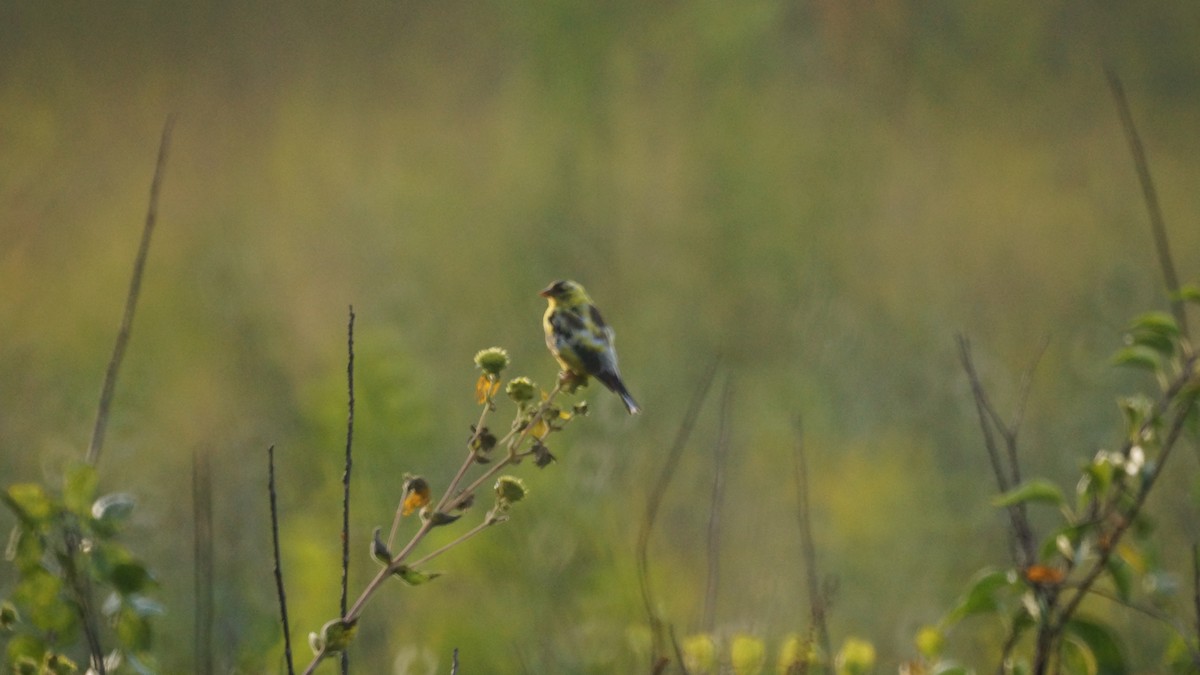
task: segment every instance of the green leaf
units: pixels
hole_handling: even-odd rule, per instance
[[[1158,355],[1169,357],[1175,353],[1180,335],[1180,331],[1173,316],[1165,312],[1151,312],[1138,317],[1130,324],[1127,342],[1133,349],[1146,349]]]
[[[32,483],[24,483],[11,485],[2,495],[3,500],[20,520],[30,527],[42,527],[55,513],[56,509],[54,503],[40,484]]]
[[[78,626],[77,616],[68,603],[63,582],[60,578],[41,568],[37,568],[22,574],[12,593],[12,602],[26,610],[26,618],[29,624],[46,633],[54,633],[65,642],[69,642]]]
[[[1094,661],[1097,675],[1120,675],[1130,672],[1114,632],[1108,626],[1076,616],[1064,626],[1066,635],[1085,647]]]
[[[1016,487],[1009,491],[993,498],[992,502],[993,506],[1004,507],[1030,502],[1036,502],[1049,503],[1060,506],[1066,502],[1061,489],[1056,485],[1043,479],[1034,479]]]
[[[322,628],[320,641],[326,654],[331,653],[342,652],[352,643],[357,631],[356,621],[347,622],[340,619],[335,619],[326,623]]]
[[[426,583],[442,575],[442,573],[438,572],[429,573],[420,571],[405,565],[400,565],[393,573],[408,585],[415,586]]]
[[[93,466],[81,462],[70,465],[64,476],[63,498],[66,508],[76,514],[86,516],[94,499],[98,481],[98,474]]]
[[[13,561],[18,570],[23,574],[33,569],[42,567],[44,555],[46,550],[46,540],[42,532],[15,525],[10,535],[10,539],[6,551],[6,557]]]
[[[5,664],[12,665],[22,659],[30,659],[39,665],[46,650],[46,643],[37,636],[29,634],[19,634],[8,640],[5,652]]]
[[[390,564],[392,556],[386,545],[381,538],[381,527],[375,527],[373,534],[373,538],[371,552],[372,557],[377,561],[385,565]]]
[[[1172,299],[1178,301],[1191,302],[1200,304],[1200,285],[1190,283],[1182,286],[1171,295]]]
[[[123,595],[140,592],[153,581],[153,577],[143,563],[137,560],[128,550],[117,544],[108,542],[101,544],[97,544],[92,554],[93,568],[98,578],[107,583]]]
[[[1174,338],[1180,335],[1179,328],[1173,316],[1167,312],[1159,311],[1147,313],[1135,318],[1130,325],[1130,331],[1136,333],[1142,332],[1158,334]]]
[[[131,607],[127,605],[118,613],[116,624],[116,632],[119,643],[127,649],[135,651],[144,651],[149,649],[153,642],[153,634],[151,625],[148,618],[141,616]]]
[[[1157,351],[1144,345],[1136,344],[1119,350],[1112,358],[1112,364],[1119,366],[1125,366],[1153,371],[1159,370],[1161,366],[1160,356]]]
[[[999,591],[1014,586],[1014,578],[1008,571],[992,570],[985,570],[978,574],[966,592],[960,599],[957,605],[947,616],[945,622],[951,624],[969,616],[993,612],[999,608],[1000,604],[997,598]]]

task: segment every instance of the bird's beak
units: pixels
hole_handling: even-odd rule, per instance
[[[538,296],[545,298],[551,298],[551,292],[553,287],[551,286],[539,291]]]

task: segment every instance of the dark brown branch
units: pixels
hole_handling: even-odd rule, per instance
[[[63,560],[63,573],[74,599],[75,609],[80,619],[88,647],[90,664],[98,675],[105,675],[104,649],[101,643],[89,573],[80,570],[80,535],[75,528],[69,526],[64,533],[66,554]]]
[[[349,308],[347,332],[347,347],[348,351],[347,372],[348,410],[343,487],[342,562],[340,604],[340,616],[346,616],[348,607],[348,585],[350,530],[350,489],[352,462],[352,447],[355,405],[354,390],[354,328],[355,316],[352,304]],[[347,675],[349,668],[349,657],[347,649],[341,652],[340,664],[342,675]]]
[[[707,537],[707,553],[708,563],[703,618],[704,631],[712,632],[715,628],[716,602],[719,582],[720,534],[720,515],[724,492],[725,465],[729,444],[729,421],[733,391],[731,379],[726,379],[723,389],[720,407],[718,436],[713,450],[714,476],[710,501],[710,510]]]
[[[213,671],[212,638],[213,614],[213,524],[211,474],[208,453],[196,448],[193,452],[193,521],[195,618],[194,633],[194,649],[197,674],[210,675]]]
[[[666,658],[664,652],[665,639],[663,623],[656,610],[649,574],[648,551],[651,534],[666,491],[673,477],[683,450],[686,446],[696,422],[699,412],[710,389],[720,362],[718,358],[713,360],[695,390],[672,446],[669,450],[662,470],[651,488],[639,531],[636,546],[637,573],[640,591],[652,633],[652,672],[659,672],[667,665],[661,661]]]
[[[1196,621],[1195,626],[1197,633],[1197,638],[1200,638],[1200,544],[1193,544],[1191,552],[1192,554],[1192,563],[1193,603]],[[1200,669],[1200,658],[1193,650],[1192,655],[1193,661],[1199,671]],[[1189,642],[1185,638],[1185,644]]]
[[[275,483],[274,458],[274,445],[268,447],[268,483],[273,549],[273,570],[279,602],[281,619],[285,650],[285,656],[288,675],[294,675],[294,667],[290,639],[290,632],[285,590],[281,568],[281,563],[277,505]]]
[[[1183,299],[1178,296],[1180,285],[1173,261],[1165,224],[1155,186],[1152,179],[1144,148],[1138,132],[1120,79],[1112,68],[1106,66],[1104,70],[1125,135],[1130,147],[1148,213],[1159,264],[1170,300],[1172,312],[1183,336],[1188,337],[1187,318]]]
[[[816,634],[823,654],[828,658],[832,655],[831,643],[827,622],[827,595],[821,586],[819,570],[817,565],[815,541],[812,532],[809,496],[809,473],[801,418],[797,415],[795,434],[795,470],[794,474],[797,497],[797,513],[809,600],[812,629]]]
[[[159,195],[165,168],[174,121],[174,114],[167,117],[162,133],[156,166],[150,189],[149,203],[138,252],[136,256],[121,323],[103,383],[92,435],[86,455],[86,461],[93,466],[97,464],[103,444],[117,377],[129,339],[152,234],[156,223]]]

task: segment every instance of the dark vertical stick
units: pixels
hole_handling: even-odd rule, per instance
[[[193,452],[193,501],[194,587],[195,603],[194,648],[196,671],[199,675],[210,675],[213,671],[212,639],[213,611],[213,530],[210,462],[207,452],[196,448]]]
[[[104,660],[105,653],[101,642],[89,574],[86,570],[80,571],[80,536],[76,528],[69,528],[64,532],[66,555],[63,564],[63,573],[73,595],[88,647],[90,664],[98,675],[106,675],[106,668]]]
[[[809,499],[809,473],[801,419],[798,415],[796,420],[795,465],[795,484],[798,502],[797,514],[800,532],[801,547],[805,565],[805,573],[809,597],[812,626],[817,635],[823,654],[830,659],[832,652],[826,617],[827,613],[826,594],[821,587],[816,557],[816,549],[811,524],[811,511]]]
[[[85,460],[93,467],[98,461],[103,443],[117,377],[128,343],[152,234],[156,221],[159,195],[165,168],[174,121],[174,114],[167,117],[162,133],[156,166],[150,190],[149,204],[138,252],[136,256],[121,323],[103,384],[92,435]]]
[[[1008,457],[1016,464],[1016,431],[1006,426],[991,404],[974,365],[970,349],[970,344],[966,337],[960,334],[958,340],[961,363],[968,378],[974,398],[987,453],[997,482],[999,493],[1003,493],[1013,488],[1012,478],[1020,475],[1019,470],[1015,465],[1006,471],[1003,465],[1003,459],[995,435],[999,434],[1005,441],[1009,450]],[[1016,504],[1007,507],[1017,550],[1017,563],[1023,569],[1036,562],[1036,540],[1029,522],[1024,504]]]
[[[719,577],[720,535],[720,514],[723,501],[725,474],[725,465],[729,443],[729,420],[733,390],[731,379],[727,379],[723,388],[720,408],[718,437],[713,449],[714,472],[707,537],[707,552],[708,564],[705,599],[703,611],[703,625],[705,630],[711,633],[715,628],[716,605]]]
[[[273,544],[274,574],[279,602],[285,649],[285,655],[288,675],[294,675],[294,668],[290,640],[290,633],[285,590],[281,567],[277,505],[275,485],[274,456],[274,445],[268,448],[269,471],[268,476],[268,483],[272,534]]]
[[[1192,566],[1193,600],[1196,622],[1197,637],[1200,638],[1200,543],[1192,545]],[[1196,664],[1200,669],[1200,660]],[[1192,660],[1196,661],[1195,656]]]
[[[452,654],[452,661],[451,666],[450,675],[458,675],[459,665],[459,651],[457,647],[454,647]]]
[[[665,494],[697,419],[700,410],[710,388],[720,362],[719,357],[713,361],[697,386],[673,444],[669,451],[661,472],[652,486],[639,531],[636,547],[637,572],[640,591],[652,633],[652,672],[659,672],[666,667],[664,625],[656,610],[649,574],[648,551],[650,537]]]
[[[355,316],[352,304],[349,309],[347,333],[348,360],[347,371],[348,405],[347,432],[345,450],[345,465],[343,479],[342,565],[340,609],[340,616],[346,616],[348,607],[348,583],[350,531],[350,486],[352,462],[352,446],[355,402],[354,395],[354,326]],[[342,650],[340,663],[342,675],[347,675],[349,667],[348,650]]]
[[[1152,234],[1164,280],[1170,299],[1172,311],[1183,337],[1189,336],[1184,301],[1178,295],[1180,286],[1171,253],[1164,220],[1154,184],[1152,180],[1144,148],[1138,132],[1120,79],[1112,68],[1106,66],[1104,70],[1124,132],[1132,153],[1143,196],[1149,215]]]

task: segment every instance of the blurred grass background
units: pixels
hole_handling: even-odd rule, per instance
[[[522,3],[2,3],[0,13],[0,463],[4,482],[53,479],[67,459],[82,456],[125,293],[163,119],[179,113],[144,290],[101,466],[105,488],[135,491],[142,502],[130,538],[156,571],[169,613],[161,623],[161,658],[168,673],[192,664],[191,453],[211,456],[216,500],[218,669],[278,673],[282,649],[271,586],[264,448],[277,445],[284,558],[297,641],[336,613],[347,305],[358,312],[353,589],[375,571],[365,554],[371,528],[389,522],[405,470],[447,481],[474,418],[472,354],[496,343],[513,353],[516,371],[549,385],[555,372],[540,338],[538,289],[559,276],[583,281],[617,329],[624,373],[647,413],[627,420],[614,397],[592,390],[593,417],[557,438],[558,465],[521,471],[533,491],[512,522],[438,562],[449,575],[421,589],[387,589],[368,609],[354,670],[380,673],[415,655],[448,665],[451,648],[492,672],[626,672],[645,663],[636,646],[644,619],[634,577],[633,539],[648,491],[704,366],[719,352],[735,392],[718,618],[721,632],[752,632],[774,644],[807,621],[791,475],[792,417],[804,415],[813,481],[814,526],[823,570],[839,580],[830,629],[876,642],[885,671],[912,654],[912,634],[947,608],[975,568],[1007,559],[1004,524],[985,499],[992,488],[953,341],[965,332],[1002,409],[1013,407],[1020,374],[1047,339],[1024,432],[1026,472],[1065,482],[1119,431],[1114,397],[1146,382],[1106,366],[1131,315],[1165,305],[1139,189],[1101,68],[1107,61],[1124,80],[1146,145],[1184,280],[1196,280],[1200,173],[1200,4],[1049,1],[1025,6],[949,2],[538,2]],[[715,404],[710,402],[669,494],[651,557],[665,613],[682,635],[699,629]],[[1183,543],[1200,536],[1187,504],[1161,496],[1152,506],[1164,538],[1163,558],[1185,570]],[[1100,604],[1126,630],[1126,647],[1141,669],[1158,664],[1164,630]],[[987,627],[959,633],[952,652],[985,665],[1001,636]],[[1179,457],[1177,489],[1195,474],[1195,457]]]

